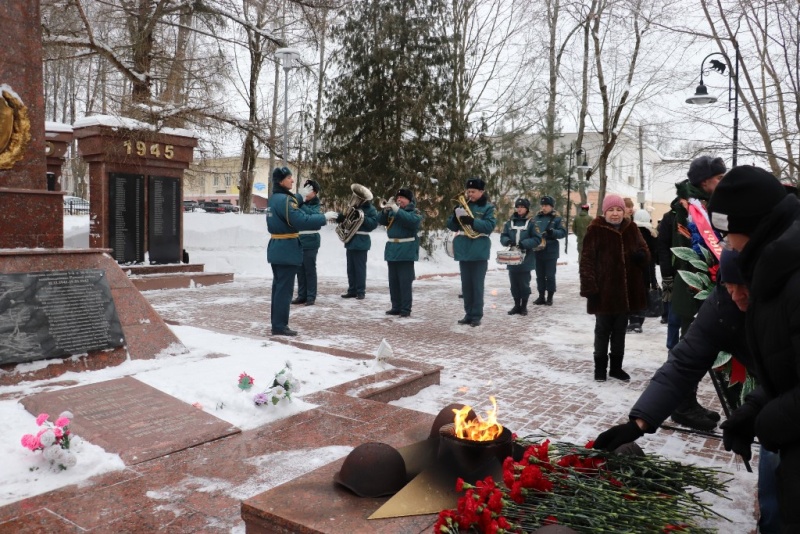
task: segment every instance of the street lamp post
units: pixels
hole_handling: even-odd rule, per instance
[[[294,48],[280,48],[276,50],[275,55],[282,63],[284,73],[285,89],[284,124],[283,149],[283,158],[284,165],[288,166],[288,75],[289,71],[293,66],[294,61],[299,60],[300,54],[298,50]]]
[[[587,162],[585,152],[582,148],[575,149],[573,140],[570,145],[568,174],[567,177],[568,181],[567,185],[566,222],[565,253],[565,255],[568,251],[569,223],[571,208],[572,210],[571,199],[571,177],[573,170],[582,170],[586,171],[592,168]],[[573,168],[573,156],[577,156],[578,158],[582,155],[584,156],[582,163]]]
[[[733,123],[732,156],[732,167],[737,167],[738,149],[738,132],[739,128],[738,107],[738,103],[739,87],[738,80],[740,57],[738,46],[735,46],[735,72],[729,74],[728,101],[728,111],[731,111],[731,102],[733,102],[733,108],[734,116]],[[701,63],[700,76],[700,82],[694,95],[686,99],[686,103],[696,105],[707,105],[717,102],[717,98],[709,95],[703,80],[705,63],[711,56],[720,55],[724,57],[730,65],[730,58],[725,54],[721,52],[714,52],[705,57]],[[711,68],[723,75],[726,67],[725,63],[715,60],[711,60]],[[733,88],[733,96],[730,95]]]

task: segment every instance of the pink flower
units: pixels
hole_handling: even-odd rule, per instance
[[[46,413],[40,413],[36,419],[36,423],[39,427],[40,426],[46,422],[50,416]]]
[[[61,418],[57,419],[55,423],[56,427],[64,427],[69,425],[71,420],[65,417],[59,417]]]
[[[63,435],[63,432],[61,428],[59,427],[54,427],[53,430],[55,436],[60,439]]]
[[[21,444],[25,447],[33,451],[41,448],[41,444],[37,436],[33,436],[32,434],[27,434],[22,436],[21,440]]]

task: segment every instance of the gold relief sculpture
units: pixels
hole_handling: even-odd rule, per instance
[[[30,140],[30,122],[28,116],[27,109],[14,93],[3,88],[0,92],[0,169],[9,169],[22,158]]]

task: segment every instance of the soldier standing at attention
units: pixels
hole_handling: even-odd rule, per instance
[[[577,216],[573,221],[572,228],[577,240],[577,247],[579,258],[583,247],[583,241],[587,231],[589,224],[592,220],[591,216],[589,214],[590,205],[587,203],[582,205],[581,205],[579,214]]]

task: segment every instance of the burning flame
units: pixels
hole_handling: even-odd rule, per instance
[[[486,420],[482,419],[478,414],[474,419],[467,421],[468,413],[473,409],[469,406],[465,406],[458,410],[453,410],[455,416],[454,420],[455,434],[456,437],[473,441],[491,441],[498,438],[503,431],[503,427],[497,423],[496,417],[497,411],[497,405],[494,397],[489,397],[493,406],[492,410],[488,411]]]

